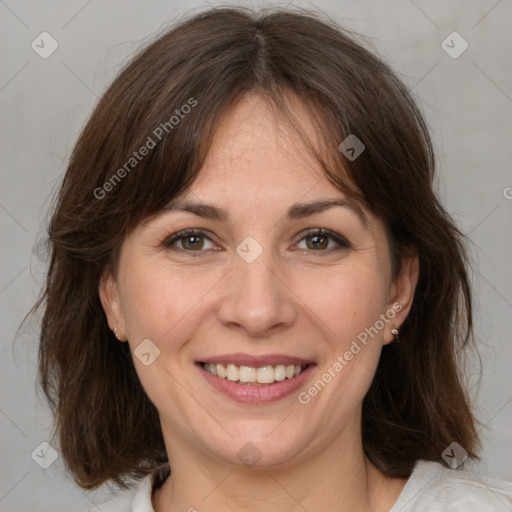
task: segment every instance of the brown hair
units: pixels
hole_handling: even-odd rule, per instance
[[[107,269],[115,271],[118,252],[125,236],[142,221],[161,211],[168,202],[186,189],[198,174],[220,117],[246,93],[257,91],[294,122],[287,101],[293,95],[306,108],[320,135],[319,148],[310,143],[330,180],[342,191],[356,197],[386,222],[396,276],[404,257],[414,250],[419,255],[420,273],[412,308],[400,332],[400,350],[383,350],[373,383],[363,402],[362,430],[364,450],[377,467],[389,476],[409,476],[416,459],[441,460],[441,452],[455,440],[474,458],[479,441],[459,365],[463,347],[472,341],[471,301],[464,239],[434,195],[434,157],[426,124],[406,88],[385,64],[336,24],[310,13],[275,10],[258,13],[242,8],[211,9],[186,20],[151,43],[126,66],[100,100],[76,144],[56,202],[49,228],[51,259],[43,295],[37,306],[44,307],[39,352],[40,382],[55,415],[61,453],[78,485],[92,489],[109,480],[123,487],[129,478],[139,478],[167,461],[157,410],[144,392],[135,371],[127,343],[118,343],[109,329],[98,295],[99,280]],[[349,134],[355,134],[367,147],[358,158],[350,162],[337,148]]]

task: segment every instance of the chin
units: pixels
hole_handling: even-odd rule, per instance
[[[241,433],[232,437],[226,434],[222,439],[203,440],[207,450],[215,457],[229,464],[241,467],[252,468],[272,467],[284,465],[297,456],[304,453],[305,445],[310,444],[304,439],[295,438],[290,432],[277,434],[277,430],[272,433],[278,423],[274,422],[268,428],[244,430],[247,433]]]

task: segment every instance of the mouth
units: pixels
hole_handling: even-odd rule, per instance
[[[303,365],[287,364],[280,364],[273,366],[252,367],[243,365],[239,366],[231,363],[208,363],[201,363],[203,369],[212,375],[243,385],[264,386],[268,386],[277,382],[281,382],[287,379],[292,379],[298,376],[308,368],[309,364]]]
[[[197,361],[195,365],[211,388],[234,401],[247,404],[263,404],[280,400],[296,392],[302,387],[317,365],[313,362],[301,359],[284,356],[253,357],[234,354],[233,355],[208,358],[202,361]]]

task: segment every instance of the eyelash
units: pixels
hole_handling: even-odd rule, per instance
[[[327,236],[340,247],[316,251],[309,249],[302,249],[310,252],[329,253],[336,252],[342,250],[350,249],[352,246],[345,238],[329,230],[321,228],[304,230],[299,234],[296,244],[311,236]],[[163,244],[167,248],[171,248],[174,243],[182,239],[192,235],[201,236],[213,242],[206,232],[200,229],[188,229],[175,233],[166,239]],[[196,251],[178,248],[178,250],[188,253],[195,257],[199,256],[201,252],[205,252],[206,251],[201,249]],[[198,253],[197,255],[193,253]]]

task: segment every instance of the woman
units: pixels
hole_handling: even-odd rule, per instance
[[[310,14],[278,11],[260,14],[241,9],[212,9],[182,22],[142,51],[121,73],[101,99],[77,143],[59,194],[49,230],[53,253],[46,283],[40,350],[40,380],[54,410],[62,455],[78,485],[90,490],[108,481],[133,489],[100,508],[104,511],[249,510],[293,511],[511,510],[512,484],[482,479],[462,467],[467,458],[477,459],[479,439],[457,358],[472,342],[471,300],[463,238],[433,193],[434,158],[426,125],[405,87],[386,66],[338,26]]]

